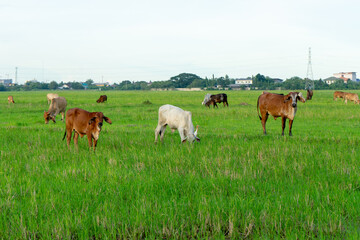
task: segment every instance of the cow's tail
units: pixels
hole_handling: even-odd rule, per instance
[[[66,135],[66,131],[67,132],[65,128],[65,132],[62,140],[64,140]]]
[[[260,120],[262,120],[262,118],[259,113],[259,101],[260,97],[259,95],[257,102],[257,109],[258,115]]]

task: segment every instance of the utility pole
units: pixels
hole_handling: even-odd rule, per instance
[[[18,67],[15,67],[15,84],[17,84],[17,73]]]
[[[305,80],[305,87],[306,91],[308,89],[314,89],[313,75],[311,59],[311,49],[309,46],[308,61],[307,72]]]

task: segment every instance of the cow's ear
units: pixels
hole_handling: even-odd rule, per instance
[[[96,117],[94,117],[89,120],[89,125],[90,125],[95,121]]]
[[[200,142],[200,138],[196,137],[195,138],[197,142]]]
[[[301,92],[299,92],[297,97],[298,99],[299,100],[304,103],[305,103],[306,100],[304,98]]]
[[[103,117],[106,122],[110,124],[112,124],[112,123],[111,119],[105,116]]]

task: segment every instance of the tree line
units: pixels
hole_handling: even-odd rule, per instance
[[[223,89],[227,88],[231,89],[230,84],[234,84],[236,79],[230,78],[227,74],[223,77],[203,78],[191,73],[182,73],[165,81],[158,81],[150,82],[140,81],[136,82],[127,80],[115,84],[98,87],[91,78],[84,82],[60,82],[52,81],[49,83],[34,81],[29,81],[24,84],[18,84],[11,86],[0,85],[0,91],[20,91],[43,90],[56,90],[65,85],[69,87],[69,89],[82,90],[89,89],[114,90],[139,90],[162,89],[188,88],[215,89]],[[293,77],[280,82],[270,77],[258,74],[247,78],[252,80],[252,85],[241,86],[242,90],[246,88],[264,90],[274,90],[281,89],[286,90],[305,89],[306,83],[310,81],[299,77]],[[334,84],[328,84],[322,79],[312,81],[315,90],[338,89],[360,89],[360,83],[351,81],[347,83],[340,79],[335,79]]]

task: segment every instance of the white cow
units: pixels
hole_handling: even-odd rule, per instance
[[[61,121],[62,120],[63,121],[67,105],[67,102],[65,98],[63,97],[59,97],[57,98],[53,98],[51,101],[51,103],[48,111],[44,111],[44,115],[45,123],[48,124],[49,120],[52,120],[55,124],[56,122],[56,120],[55,119],[57,114],[61,113],[62,117]]]
[[[194,142],[195,140],[199,141],[201,140],[197,137],[198,125],[194,133],[194,127],[192,121],[192,117],[191,112],[187,111],[175,106],[166,104],[160,107],[159,110],[159,115],[158,124],[155,130],[155,145],[157,142],[158,136],[160,133],[160,141],[162,141],[167,125],[173,130],[177,129],[180,135],[181,139],[183,143],[187,140],[190,142]]]
[[[60,96],[58,94],[50,93],[47,94],[47,98],[48,104],[49,104],[53,98],[57,98]]]

